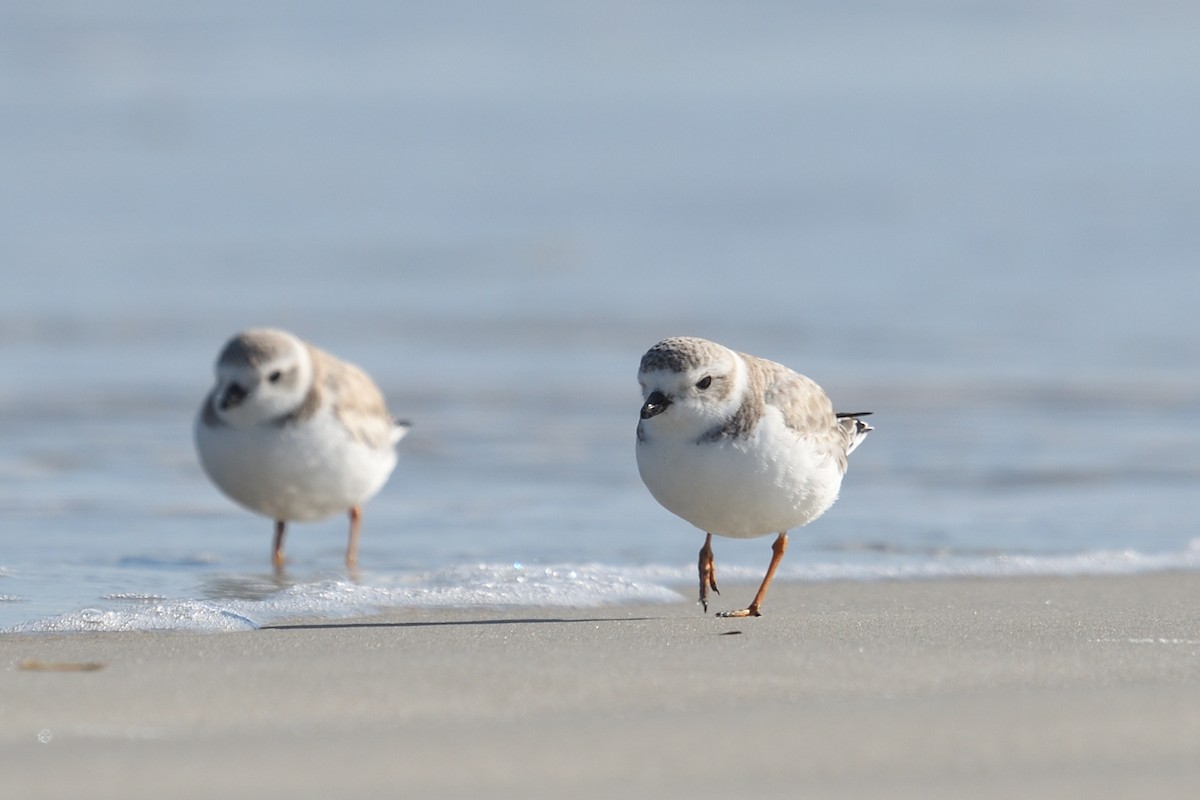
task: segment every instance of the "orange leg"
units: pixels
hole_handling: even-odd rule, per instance
[[[698,566],[700,591],[699,600],[706,614],[708,606],[708,591],[710,587],[714,593],[719,594],[715,576],[715,568],[713,552],[711,547],[712,535],[710,532],[706,537],[705,543],[699,553],[699,562]]]
[[[353,569],[357,563],[357,555],[358,543],[362,511],[360,506],[353,506],[348,513],[350,523],[348,544],[346,555],[346,566]]]
[[[272,563],[277,571],[282,570],[284,564],[283,547],[283,542],[287,523],[283,520],[276,520],[272,554]]]
[[[760,607],[769,585],[787,548],[787,532],[781,532],[772,546],[773,555],[763,581],[751,604],[748,608],[736,611],[718,613],[717,617],[754,617],[761,616]]]

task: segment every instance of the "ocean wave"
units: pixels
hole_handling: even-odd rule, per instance
[[[164,630],[227,632],[256,629],[273,623],[304,618],[333,619],[367,616],[398,608],[507,607],[581,607],[678,601],[679,594],[666,586],[641,581],[624,570],[598,565],[526,567],[522,564],[496,565],[480,564],[411,575],[369,577],[365,583],[338,578],[290,584],[260,599],[222,598],[172,600],[115,609],[92,608],[13,626],[8,632],[135,631]]]
[[[1159,553],[1145,553],[1132,549],[1110,549],[1070,554],[958,554],[951,552],[901,555],[885,559],[784,563],[777,572],[776,580],[821,581],[913,580],[963,577],[987,578],[1053,576],[1119,575],[1200,569],[1200,539],[1195,539],[1183,550]],[[694,567],[681,568],[653,566],[631,570],[630,574],[642,580],[673,582],[694,579]],[[720,578],[732,581],[756,581],[762,578],[763,568],[739,566],[720,568]]]
[[[172,630],[200,632],[247,631],[292,620],[311,619],[330,620],[363,617],[401,608],[538,607],[590,608],[637,603],[670,603],[689,597],[696,571],[693,565],[620,567],[599,564],[536,566],[517,563],[466,565],[413,574],[370,575],[358,582],[342,578],[325,578],[282,585],[275,591],[194,599],[164,599],[148,596],[110,598],[125,601],[120,608],[91,608],[16,625],[7,632],[128,631]],[[776,580],[812,582],[939,579],[961,577],[991,577],[1116,575],[1200,569],[1200,539],[1182,551],[1152,554],[1127,549],[1058,555],[939,556],[888,561],[799,563],[783,566]],[[762,578],[761,567],[723,566],[720,575],[724,582],[756,582]]]

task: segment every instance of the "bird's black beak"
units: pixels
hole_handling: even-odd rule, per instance
[[[656,390],[651,393],[642,407],[640,413],[640,418],[645,420],[664,412],[668,407],[672,401],[661,392]]]
[[[248,393],[242,386],[231,382],[219,399],[219,406],[222,411],[238,405],[245,399]]]

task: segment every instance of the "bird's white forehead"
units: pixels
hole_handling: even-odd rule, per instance
[[[300,341],[293,335],[285,331],[274,329],[251,329],[237,334],[226,345],[217,360],[218,367],[247,367],[256,368],[276,360],[301,348]]]
[[[649,349],[642,358],[639,368],[639,376],[660,371],[667,371],[681,374],[727,360],[731,351],[719,344],[703,339],[692,337],[672,337],[661,341]]]

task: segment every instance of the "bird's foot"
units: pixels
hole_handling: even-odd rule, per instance
[[[719,595],[720,593],[716,585],[715,576],[711,575],[706,576],[702,575],[700,583],[700,592],[699,601],[706,613],[708,609],[708,592],[710,588],[713,593]]]
[[[716,594],[720,595],[715,576],[715,566],[711,543],[711,533],[706,537],[706,543],[700,552],[698,565],[699,579],[699,601],[706,614],[708,609],[708,593],[710,589]]]
[[[738,610],[721,612],[716,613],[715,617],[724,618],[760,617],[761,615],[757,607],[752,606],[747,608]]]

